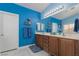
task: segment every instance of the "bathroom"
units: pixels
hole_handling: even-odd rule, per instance
[[[0,56],[79,56],[79,50],[77,49],[79,49],[78,45],[79,47],[79,9],[78,11],[79,7],[79,3],[0,3],[0,40],[1,38],[0,43]],[[9,20],[12,19],[11,21]],[[14,16],[11,16],[12,15]],[[14,20],[15,19],[17,20]],[[3,21],[4,20],[6,21]]]

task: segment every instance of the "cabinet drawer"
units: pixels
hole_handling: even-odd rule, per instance
[[[46,47],[48,47],[48,44],[44,44],[43,42],[43,46]]]
[[[48,39],[50,37],[48,36],[43,36],[44,39]]]
[[[39,39],[44,36],[42,35],[38,35],[37,33],[36,38],[40,38]]]
[[[43,42],[46,44],[48,44],[49,41],[47,39],[43,39]]]

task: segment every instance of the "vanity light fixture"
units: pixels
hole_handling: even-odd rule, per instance
[[[54,15],[64,10],[64,6],[59,6],[59,7],[51,10],[45,14],[44,13],[44,18],[46,18],[50,16]]]

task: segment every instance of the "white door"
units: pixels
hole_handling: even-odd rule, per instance
[[[3,29],[2,31],[3,26],[1,25],[3,25],[2,21],[3,17],[3,15],[4,14],[0,13],[0,51],[1,53],[2,45],[2,35]]]
[[[19,32],[19,28],[18,30],[19,26],[19,21],[18,17],[19,19],[18,15],[13,14],[5,12],[3,14],[3,26],[2,31],[3,29],[2,37],[2,41],[1,39],[2,43],[1,52],[7,51],[12,49],[16,49],[18,46]]]

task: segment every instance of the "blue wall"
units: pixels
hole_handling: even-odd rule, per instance
[[[27,8],[25,8],[16,4],[10,3],[0,3],[0,10],[9,12],[17,14],[19,14],[19,45],[20,47],[26,45],[30,44],[35,43],[35,35],[34,35],[36,28],[36,21],[37,23],[40,19],[40,13]],[[30,39],[24,39],[23,37],[23,33],[24,21],[29,18],[30,18],[32,21],[32,29],[33,33],[32,34],[32,38]]]

